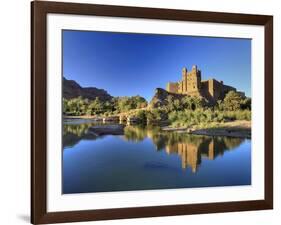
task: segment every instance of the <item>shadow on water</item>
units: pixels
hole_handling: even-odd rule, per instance
[[[240,138],[218,137],[203,136],[167,131],[162,131],[160,127],[156,126],[145,126],[137,125],[135,126],[125,126],[124,135],[120,136],[124,141],[138,143],[148,138],[152,141],[156,151],[161,152],[165,151],[169,155],[178,155],[181,159],[181,166],[183,170],[190,167],[193,173],[197,172],[198,168],[202,161],[202,156],[210,160],[214,160],[215,158],[224,154],[224,152],[237,148],[245,139]],[[103,137],[104,136],[99,137],[95,136],[88,132],[88,129],[92,126],[96,125],[98,123],[81,121],[82,122],[77,121],[74,123],[64,123],[63,128],[63,149],[71,148],[78,144],[82,140],[95,140]],[[145,168],[154,169],[165,169],[167,165],[157,162],[152,162],[144,165]]]

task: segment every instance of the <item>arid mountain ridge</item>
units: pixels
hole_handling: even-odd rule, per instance
[[[81,87],[77,82],[73,80],[69,80],[64,77],[63,78],[63,96],[64,98],[69,99],[76,98],[80,96],[84,99],[94,100],[97,96],[101,101],[108,101],[112,99],[113,97],[104,90],[93,87]]]

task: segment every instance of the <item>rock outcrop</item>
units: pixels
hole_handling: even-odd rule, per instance
[[[186,96],[184,95],[179,94],[171,93],[161,88],[156,88],[155,93],[155,94],[149,104],[149,107],[154,108],[156,108],[164,106],[168,104],[168,97],[170,96],[174,98],[172,99],[181,99]]]
[[[173,100],[173,101],[177,99],[180,100],[188,96],[192,98],[197,98],[201,100],[202,105],[207,106],[213,106],[214,104],[214,102],[209,102],[207,98],[200,96],[192,96],[185,94],[181,94],[173,93],[169,92],[164,89],[160,88],[156,88],[155,91],[155,93],[152,99],[149,104],[149,107],[152,108],[157,108],[168,105],[169,102],[168,101],[169,98]]]

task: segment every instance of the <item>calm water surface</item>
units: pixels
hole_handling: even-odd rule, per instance
[[[153,126],[126,126],[124,135],[115,136],[111,135],[107,135],[100,137],[95,137],[87,132],[88,128],[96,124],[83,120],[76,120],[64,122],[63,149],[63,194],[74,193],[100,192],[157,189],[202,187],[241,185],[251,185],[251,140],[247,139],[235,138],[199,136],[173,132],[162,132],[159,127]]]

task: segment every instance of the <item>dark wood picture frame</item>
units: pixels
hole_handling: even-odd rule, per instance
[[[237,211],[273,209],[273,16],[209,12],[163,9],[115,6],[71,3],[65,3],[36,1],[31,3],[31,101],[32,99],[31,109],[31,220],[32,224],[37,224],[67,222],[118,219],[127,218],[148,217],[210,213]],[[168,20],[193,21],[219,23],[261,25],[265,27],[265,69],[264,73],[265,79],[265,144],[264,148],[265,154],[265,182],[264,186],[265,190],[265,199],[248,201],[176,205],[144,207],[122,208],[57,212],[47,212],[47,203],[46,174],[47,168],[46,157],[47,145],[46,140],[47,130],[47,106],[46,85],[47,58],[46,54],[47,50],[46,42],[47,42],[46,19],[48,13],[55,13],[79,15],[87,15],[138,18]]]

